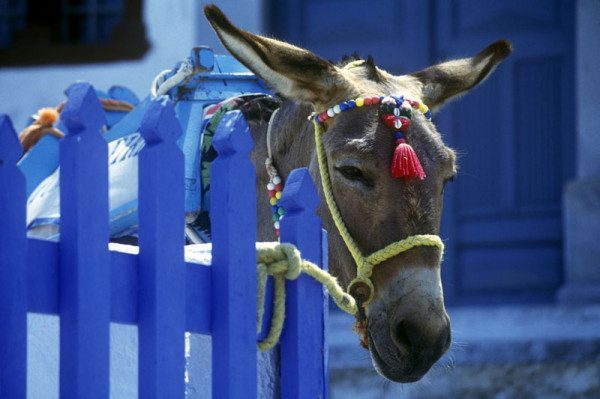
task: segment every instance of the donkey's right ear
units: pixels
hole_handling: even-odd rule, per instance
[[[243,64],[273,87],[275,91],[287,98],[322,105],[327,103],[336,97],[336,88],[342,87],[343,78],[336,66],[308,51],[277,40],[249,33],[233,25],[218,7],[211,4],[203,9],[209,22],[226,48]]]

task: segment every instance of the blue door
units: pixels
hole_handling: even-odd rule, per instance
[[[458,150],[460,168],[458,177],[446,190],[442,235],[447,244],[443,274],[447,302],[451,304],[551,301],[562,282],[562,247],[561,192],[566,181],[573,175],[574,131],[574,2],[557,0],[484,2],[476,0],[436,1],[287,0],[272,2],[269,7],[272,34],[308,48],[326,58],[338,60],[342,54],[357,50],[363,55],[372,54],[378,64],[394,73],[405,73],[423,68],[437,61],[474,55],[496,39],[507,38],[513,42],[514,52],[487,81],[467,95],[445,107],[434,119],[448,144]]]

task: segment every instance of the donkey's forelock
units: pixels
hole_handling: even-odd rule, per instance
[[[355,52],[350,55],[344,55],[341,60],[337,65],[341,68],[346,68],[352,65],[356,65],[356,68],[361,68],[365,79],[367,79],[377,83],[379,83],[386,77],[380,71],[376,64],[372,55],[368,55],[366,59],[364,59],[360,56],[358,52]]]

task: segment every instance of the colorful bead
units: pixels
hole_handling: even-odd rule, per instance
[[[387,114],[383,116],[383,120],[385,125],[390,128],[395,128],[395,122],[397,118],[393,115],[389,114]]]
[[[280,227],[280,223],[281,222],[278,221],[274,222],[274,225],[275,229],[279,229]]]
[[[390,95],[386,96],[367,96],[345,101],[331,107],[325,111],[318,114],[313,112],[310,117],[318,123],[322,123],[340,113],[356,107],[380,104],[380,109],[384,121],[387,126],[396,130],[406,130],[410,124],[410,120],[412,116],[412,108],[417,109],[422,112],[427,119],[431,120],[431,112],[427,106],[421,102],[404,98],[404,96],[397,96]]]
[[[276,185],[277,185],[281,183],[281,178],[279,176],[275,176],[274,178],[273,176],[272,183]]]
[[[275,189],[275,185],[271,182],[270,181],[267,185],[267,190],[269,190],[270,191]]]
[[[276,199],[280,199],[282,194],[281,192],[276,192],[275,197]]]
[[[273,197],[269,199],[269,201],[271,205],[275,205],[277,203],[277,199],[274,197]]]
[[[279,207],[279,209],[277,211],[279,215],[283,216],[285,212],[283,208],[284,207]]]
[[[386,104],[382,104],[380,108],[383,113],[392,113],[395,107],[395,104],[394,104],[384,103]]]
[[[400,123],[401,121],[401,125],[398,129],[404,132],[407,131],[410,126],[411,122],[411,121],[409,118],[401,116],[399,119]]]

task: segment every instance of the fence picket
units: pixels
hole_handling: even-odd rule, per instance
[[[80,83],[69,87],[68,100],[61,114],[61,119],[67,129],[65,138],[60,141],[60,205],[61,219],[60,234],[60,394],[61,398],[107,398],[109,394],[109,334],[110,300],[110,274],[108,246],[109,231],[108,218],[108,182],[107,143],[99,132],[105,123],[104,114],[92,86],[86,83]]]
[[[231,111],[224,116],[214,136],[213,144],[219,155],[211,166],[211,214],[213,243],[212,270],[213,293],[212,300],[212,364],[213,398],[256,398],[257,365],[256,318],[256,255],[255,251],[256,227],[255,171],[249,157],[253,144],[247,123],[240,111]]]
[[[22,153],[22,149],[10,119],[5,115],[0,115],[0,363],[0,397],[20,399],[26,396],[26,351],[27,327],[26,253],[27,249],[26,232],[26,211],[25,178],[16,164]]]
[[[295,281],[287,281],[286,286],[286,317],[281,339],[281,394],[283,398],[322,398],[326,396],[326,386],[323,356],[326,350],[323,336],[324,322],[324,293],[322,285],[306,275],[302,275]],[[281,242],[290,242],[295,244],[301,252],[302,257],[317,264],[322,263],[321,230],[321,222],[315,211],[320,201],[318,194],[307,167],[293,170],[287,179],[280,203],[286,212],[281,222]]]
[[[175,114],[172,102],[166,97],[159,97],[150,104],[141,125],[141,134],[147,142],[139,157],[139,243],[140,249],[138,261],[139,291],[139,367],[138,380],[139,398],[183,398],[185,393],[184,375],[185,369],[184,347],[185,309],[184,219],[184,165],[183,154],[175,142],[181,134],[181,128]]]

